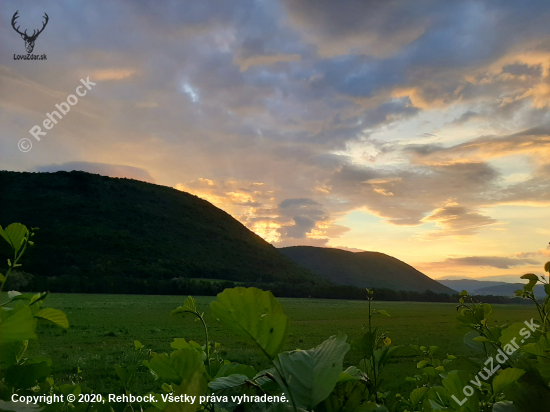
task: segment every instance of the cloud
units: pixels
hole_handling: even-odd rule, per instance
[[[91,78],[94,80],[102,81],[113,80],[121,80],[131,76],[137,72],[135,70],[127,69],[102,69],[92,73]]]
[[[13,53],[21,53],[23,43],[9,25],[0,26],[0,34],[6,41],[0,53],[0,122],[4,138],[0,140],[4,168],[11,170],[56,170],[54,164],[78,168],[99,173],[149,179],[204,197],[274,244],[347,244],[367,247],[369,239],[357,240],[363,223],[347,224],[352,211],[379,217],[385,236],[454,243],[456,237],[468,237],[469,245],[476,245],[482,235],[504,223],[515,238],[524,239],[518,228],[534,228],[527,213],[504,213],[501,209],[518,205],[545,207],[550,205],[550,117],[550,9],[546,2],[442,2],[423,0],[417,2],[375,1],[274,1],[230,0],[216,3],[192,1],[157,3],[97,0],[78,10],[56,2],[46,4],[52,20],[37,42],[37,52],[48,54],[48,69],[12,60]],[[98,84],[33,149],[32,156],[20,153],[16,143],[73,91],[87,75]],[[29,5],[25,15],[40,22],[45,5]],[[18,2],[7,0],[3,7],[16,10]],[[139,170],[119,169],[112,165],[133,165]],[[414,253],[429,253],[419,246]]]
[[[320,204],[309,198],[298,198],[294,199],[284,199],[278,206],[279,216],[280,220],[292,220],[294,224],[285,224],[278,229],[282,239],[293,238],[299,239],[303,238],[315,228],[318,222],[328,220],[328,214],[322,209]]]
[[[240,71],[246,71],[249,67],[254,66],[261,66],[270,65],[281,62],[286,62],[299,61],[302,57],[298,54],[292,54],[286,55],[279,54],[275,55],[269,55],[253,56],[245,58],[239,59],[233,61],[240,66]]]
[[[352,53],[361,53],[377,56],[386,56],[394,53],[404,46],[411,43],[424,33],[429,19],[420,12],[418,7],[401,4],[405,7],[397,7],[393,4],[374,1],[343,1],[336,3],[329,0],[315,1],[311,0],[296,2],[289,0],[284,2],[293,24],[303,35],[305,40],[315,45],[319,54],[324,57],[330,57]]]
[[[445,164],[465,162],[472,162],[474,159],[479,161],[486,160],[490,158],[497,158],[520,154],[530,154],[536,157],[550,155],[550,127],[546,125],[542,125],[536,127],[512,134],[504,136],[483,136],[449,147],[444,147],[440,145],[429,144],[425,145],[411,145],[406,149],[415,155],[413,158],[414,161],[425,164]]]
[[[69,162],[61,164],[54,164],[35,167],[33,171],[38,172],[45,172],[52,173],[60,171],[81,171],[113,177],[139,180],[151,183],[155,182],[154,178],[150,175],[148,171],[142,168],[124,165],[119,165],[81,161],[79,162]]]
[[[430,215],[423,218],[422,222],[433,222],[440,230],[433,231],[422,234],[420,238],[434,239],[446,236],[470,236],[476,233],[481,228],[496,223],[496,220],[488,216],[485,216],[476,211],[460,206],[455,203],[450,203],[442,207],[434,210]]]
[[[538,264],[537,260],[522,258],[515,258],[495,256],[468,256],[470,257],[452,258],[448,258],[443,261],[430,263],[425,265],[434,268],[448,268],[465,266],[484,267],[492,267],[502,269],[508,269],[514,267]]]

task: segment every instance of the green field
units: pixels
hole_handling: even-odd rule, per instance
[[[156,352],[170,352],[169,343],[178,336],[204,344],[203,327],[190,316],[185,318],[169,316],[170,311],[183,304],[184,296],[62,294],[55,294],[48,297],[45,305],[63,310],[67,315],[71,325],[68,331],[44,324],[38,327],[39,340],[31,343],[30,354],[51,357],[54,362],[54,377],[58,383],[74,381],[77,367],[82,369],[82,384],[103,394],[120,392],[113,366],[117,363],[127,367],[137,361],[132,342],[138,340]],[[375,302],[372,307],[387,310],[392,317],[376,317],[374,323],[389,333],[394,345],[437,345],[441,354],[467,355],[471,353],[461,340],[465,330],[457,327],[455,304],[442,303]],[[348,336],[348,341],[361,335],[361,327],[367,316],[367,302],[358,301],[280,298],[280,302],[291,321],[291,331],[285,349],[308,349],[317,345],[330,336],[342,332]],[[222,357],[231,361],[248,363],[258,369],[268,367],[267,361],[251,341],[230,331],[209,316],[209,303],[216,297],[197,297],[197,307],[206,314],[211,340],[222,344]],[[415,374],[415,357],[405,352],[385,370],[394,390],[405,390],[410,387],[404,378]],[[493,305],[492,319],[502,323],[522,322],[535,317],[534,307],[521,305]],[[145,393],[159,388],[150,374],[143,372],[135,382],[134,393]],[[352,349],[346,357],[346,365],[355,364],[359,359]],[[463,361],[456,367],[467,368],[468,364]]]

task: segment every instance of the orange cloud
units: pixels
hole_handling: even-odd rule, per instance
[[[135,70],[127,69],[116,69],[112,68],[114,69],[109,69],[99,70],[93,73],[90,77],[95,80],[96,79],[100,81],[117,80],[121,80],[131,76],[137,72]]]

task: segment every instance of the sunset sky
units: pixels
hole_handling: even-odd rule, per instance
[[[546,1],[336,1],[332,0],[70,1],[5,1],[0,4],[0,169],[19,171],[79,170],[143,180],[193,193],[219,206],[275,246],[310,245],[384,252],[405,261],[433,278],[520,275],[527,272],[542,273],[542,264],[550,258],[550,77],[550,3]],[[38,141],[28,132],[71,95],[86,77],[96,83],[57,124]],[[14,55],[26,54],[24,40],[11,28],[12,15],[19,10],[17,24],[31,33],[42,26],[44,12],[49,16],[48,24],[36,40],[34,54],[47,54],[45,61],[14,60]],[[33,148],[25,153],[18,149],[19,140],[29,138]]]

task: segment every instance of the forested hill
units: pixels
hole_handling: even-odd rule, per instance
[[[240,282],[283,282],[287,284],[326,283],[283,255],[279,251],[222,210],[195,196],[175,189],[134,180],[107,177],[83,172],[25,173],[2,171],[0,175],[0,223],[3,227],[15,221],[40,229],[35,238],[35,246],[24,257],[22,270],[38,277],[57,277],[76,284],[69,291],[109,291],[126,282],[117,282],[115,278],[136,279],[155,279],[194,278],[223,279]],[[106,281],[112,286],[101,288]],[[1,256],[6,257],[6,250],[1,250]]]
[[[455,294],[455,291],[441,284],[425,275],[411,266],[395,258],[382,253],[374,252],[351,252],[339,249],[303,246],[289,247],[279,249],[282,253],[313,273],[338,284],[361,287],[382,288],[397,290],[423,292],[427,290],[437,293]]]

